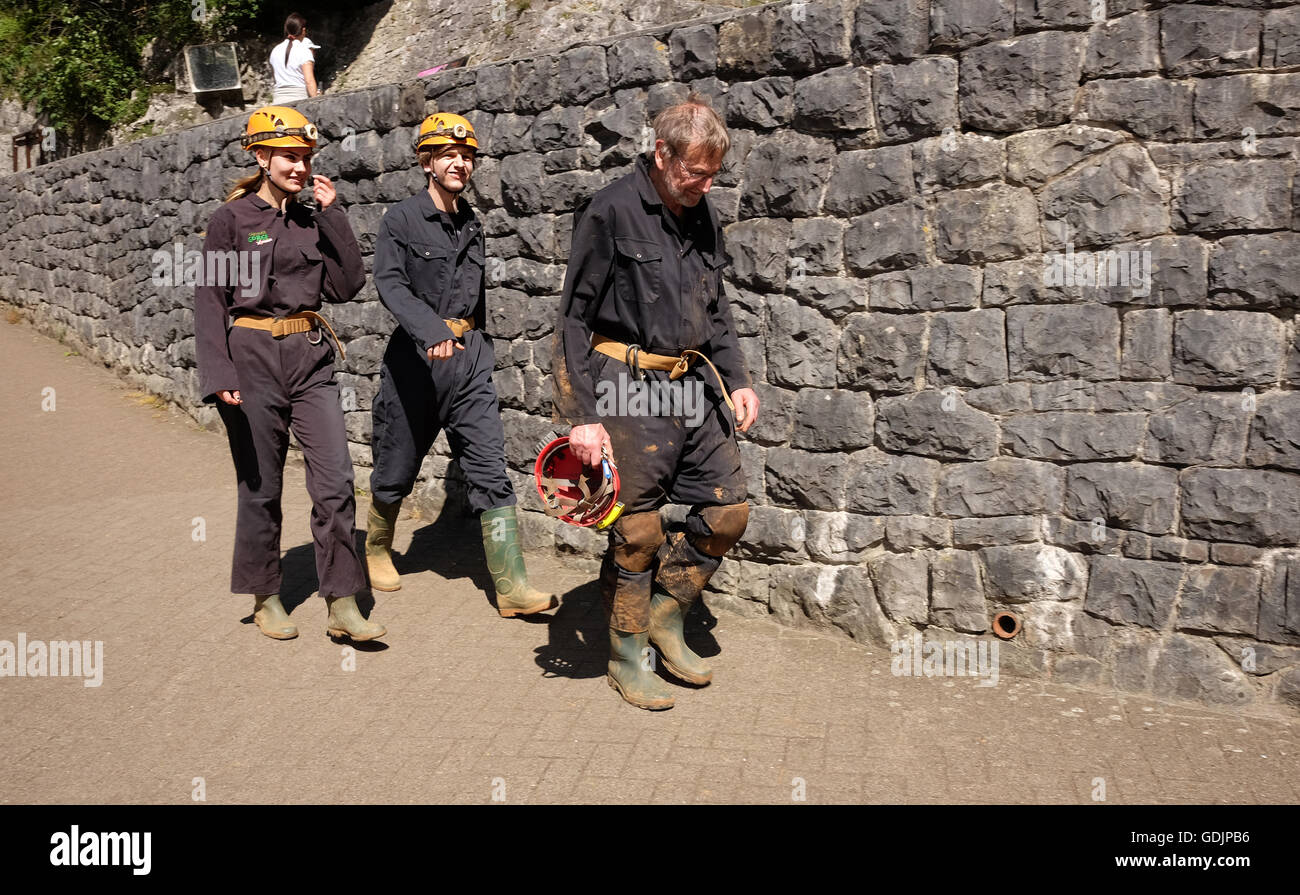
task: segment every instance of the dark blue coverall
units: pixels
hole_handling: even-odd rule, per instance
[[[515,505],[516,498],[506,473],[503,426],[492,375],[496,360],[491,340],[483,331],[485,312],[485,241],[481,223],[461,196],[456,213],[440,212],[425,189],[392,207],[383,219],[375,247],[373,276],[381,300],[399,321],[384,356],[379,392],[372,407],[373,425],[371,490],[374,500],[387,504],[398,503],[411,493],[422,462],[440,431],[446,429],[451,450],[468,482],[468,499],[474,512]],[[426,350],[454,336],[444,320],[472,317],[476,326],[461,338],[465,350],[455,350],[450,358],[429,360]]]

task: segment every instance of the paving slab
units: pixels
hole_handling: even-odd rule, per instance
[[[362,600],[390,630],[383,642],[348,648],[325,635],[325,607],[316,590],[302,463],[290,460],[284,498],[285,599],[302,636],[282,643],[263,637],[251,623],[251,599],[227,592],[237,495],[225,435],[202,428],[24,323],[0,323],[0,445],[4,459],[0,535],[0,640],[103,642],[102,683],[87,688],[84,677],[0,677],[0,803],[190,803],[200,794],[209,803],[1090,803],[1195,803],[1300,802],[1300,723],[1288,717],[1223,711],[1006,676],[994,688],[959,679],[894,677],[887,650],[720,611],[697,618],[691,640],[716,666],[716,682],[705,688],[681,688],[673,710],[651,714],[625,705],[603,681],[607,646],[595,582],[563,557],[529,554],[533,582],[561,592],[564,604],[546,617],[503,620],[493,611],[473,518],[403,519],[395,542],[403,589]]]

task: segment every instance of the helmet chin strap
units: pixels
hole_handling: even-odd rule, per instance
[[[283,206],[285,198],[296,195],[296,191],[280,186],[275,180],[270,171],[270,165],[259,163],[266,181],[272,192],[279,200],[276,206]]]
[[[436,168],[431,166],[429,172],[436,189],[451,200],[453,210],[458,208],[459,197],[464,190],[464,185],[457,189],[451,189],[441,181],[436,171]]]

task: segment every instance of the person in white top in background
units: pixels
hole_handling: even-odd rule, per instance
[[[318,47],[307,36],[306,19],[298,13],[292,13],[286,19],[284,27],[286,39],[275,46],[271,52],[269,61],[274,74],[273,104],[282,104],[319,95],[320,91],[314,75],[314,59],[313,48]]]

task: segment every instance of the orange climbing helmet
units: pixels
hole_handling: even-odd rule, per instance
[[[536,462],[534,472],[538,490],[548,514],[575,525],[603,530],[614,524],[625,506],[618,499],[620,484],[617,468],[602,449],[601,468],[586,468],[571,450],[568,437],[560,437],[552,441],[542,449]]]
[[[241,144],[247,151],[258,145],[271,148],[315,148],[318,132],[316,126],[297,110],[282,106],[267,106],[253,112],[248,122],[245,135],[241,137]]]
[[[479,147],[472,124],[464,117],[454,114],[438,112],[427,117],[421,124],[416,142],[416,151],[441,145],[467,145],[477,152]]]

